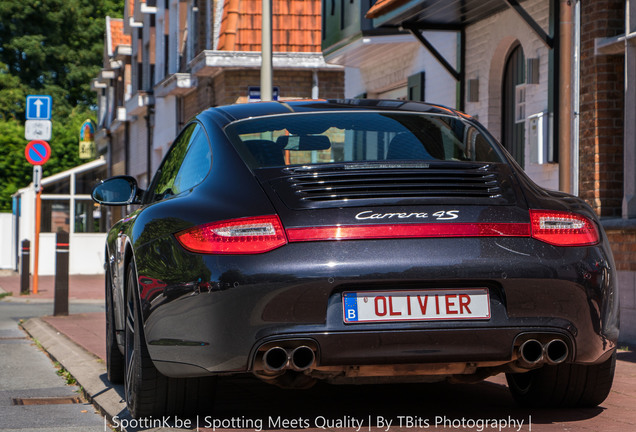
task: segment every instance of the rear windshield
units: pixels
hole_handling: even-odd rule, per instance
[[[476,127],[461,119],[443,115],[382,112],[346,112],[279,115],[238,121],[227,126],[226,133],[248,165],[255,168],[331,163],[390,161],[457,161],[502,162],[501,157],[490,142]]]

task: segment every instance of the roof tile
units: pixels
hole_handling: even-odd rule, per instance
[[[109,37],[108,46],[111,47],[111,52],[107,53],[112,56],[119,45],[131,45],[131,36],[124,33],[124,24],[122,19],[109,18],[110,27],[107,33],[107,37]]]
[[[273,28],[272,36],[273,40],[273,51],[280,52],[320,52],[321,14],[321,0],[273,0],[272,22]],[[218,46],[218,50],[237,51],[260,51],[262,19],[262,0],[225,0]]]

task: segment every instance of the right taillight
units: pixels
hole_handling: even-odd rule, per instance
[[[547,210],[530,210],[531,224],[531,234],[533,238],[553,245],[562,246],[583,246],[595,244],[599,242],[599,233],[594,223],[584,216],[567,212]]]

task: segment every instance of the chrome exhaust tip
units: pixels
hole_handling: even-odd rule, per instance
[[[288,364],[289,360],[289,356],[286,350],[281,347],[274,347],[269,349],[264,353],[263,358],[263,366],[266,371],[271,372],[277,372],[283,370]]]
[[[544,348],[542,344],[538,341],[534,339],[529,339],[522,344],[519,349],[520,354],[523,361],[528,365],[533,366],[539,363],[543,360],[544,354]]]
[[[314,364],[315,358],[315,354],[313,350],[309,347],[303,345],[296,348],[292,351],[290,358],[291,366],[293,370],[298,371],[303,371],[308,369]]]
[[[559,339],[553,339],[545,345],[544,349],[546,358],[548,364],[552,365],[556,365],[562,363],[567,359],[569,352],[568,346],[563,340]]]

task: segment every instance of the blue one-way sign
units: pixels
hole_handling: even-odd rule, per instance
[[[52,99],[51,95],[28,95],[26,99],[26,120],[51,120]]]

